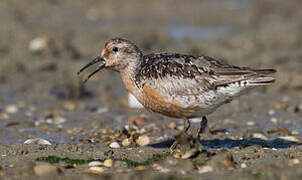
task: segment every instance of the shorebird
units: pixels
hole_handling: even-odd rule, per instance
[[[142,51],[131,41],[121,38],[114,38],[105,43],[105,46],[100,55],[79,70],[79,74],[88,67],[94,64],[98,63],[97,68],[83,81],[85,82],[96,73],[102,69],[109,69],[120,73],[126,89],[132,93],[146,109],[169,117],[185,119],[184,128],[180,136],[191,137],[187,132],[190,127],[189,118],[202,117],[197,138],[199,143],[200,134],[203,133],[207,125],[207,115],[213,112],[220,106],[229,102],[234,98],[255,87],[270,85],[276,80],[270,75],[277,71],[273,69],[255,69],[231,65],[221,60],[216,59],[203,55],[196,56],[192,55],[173,53],[158,53],[143,55]],[[176,140],[171,147],[172,151],[181,140]]]

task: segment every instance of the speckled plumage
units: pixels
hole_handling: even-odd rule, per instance
[[[266,69],[260,70],[243,67],[234,66],[222,61],[204,55],[197,56],[174,53],[160,53],[144,55],[135,44],[128,40],[120,38],[115,38],[110,40],[106,43],[101,55],[82,68],[79,73],[93,64],[99,63],[96,70],[89,75],[85,82],[93,75],[100,70],[104,68],[110,69],[119,72],[127,89],[143,104],[146,109],[171,117],[186,119],[184,130],[185,135],[190,125],[188,118],[199,117],[203,117],[199,133],[202,133],[207,123],[206,116],[214,111],[220,106],[231,101],[233,98],[238,96],[250,89],[258,86],[269,85],[276,80],[270,75],[276,71],[272,69]],[[174,149],[175,143],[170,147]]]
[[[231,65],[221,60],[219,60],[203,55],[197,56],[174,53],[159,53],[144,55],[135,44],[128,40],[120,38],[114,38],[107,42],[101,56],[104,61],[104,67],[120,72],[126,88],[144,105],[146,109],[163,114],[170,117],[183,118],[201,117],[210,114],[223,104],[230,102],[233,98],[240,95],[247,90],[257,86],[267,85],[273,83],[275,79],[269,75],[276,71],[272,69],[256,70],[245,67],[240,67]],[[116,53],[113,48],[117,48]]]

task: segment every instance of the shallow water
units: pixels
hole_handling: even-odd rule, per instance
[[[175,26],[170,28],[170,33],[172,37],[176,39],[191,38],[204,39],[215,38],[224,37],[231,34],[232,32],[232,28],[228,26],[209,27],[179,27]]]

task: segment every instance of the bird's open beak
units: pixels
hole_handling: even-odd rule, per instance
[[[96,71],[94,71],[88,75],[88,77],[82,82],[85,83],[96,73],[105,67],[105,60],[101,57],[103,56],[98,56],[82,68],[77,72],[78,75],[87,68],[92,65],[98,63],[100,63],[95,70]]]

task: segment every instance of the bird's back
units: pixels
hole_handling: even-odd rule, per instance
[[[196,117],[206,115],[214,111],[219,106],[232,100],[233,97],[238,96],[248,89],[258,86],[271,84],[275,80],[269,75],[276,71],[271,69],[261,70],[254,70],[249,68],[230,65],[223,61],[214,59],[207,56],[197,56],[169,53],[160,53],[158,54],[151,54],[143,56],[135,71],[135,83],[142,91],[142,97],[139,98],[146,108],[169,116],[182,118],[185,117]]]

